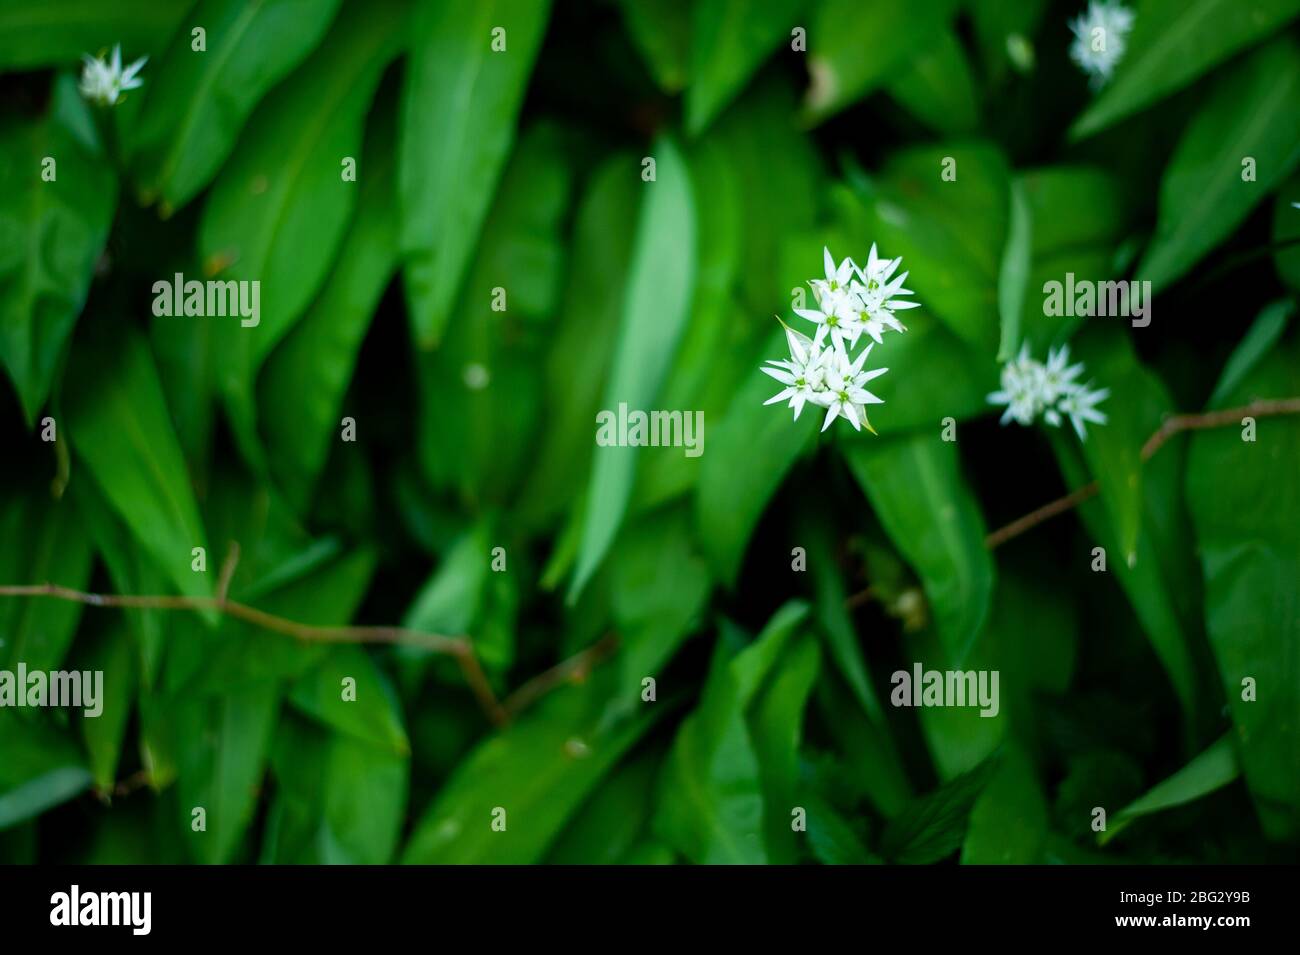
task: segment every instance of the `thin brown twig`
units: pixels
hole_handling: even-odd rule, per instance
[[[527,681],[506,699],[502,707],[507,719],[513,719],[517,714],[560,685],[567,683],[580,683],[584,681],[594,666],[617,649],[618,637],[611,633],[582,651]]]

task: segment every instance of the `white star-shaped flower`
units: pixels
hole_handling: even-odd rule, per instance
[[[147,61],[148,57],[142,57],[123,69],[122,65],[120,44],[114,44],[110,61],[106,62],[102,56],[95,58],[83,53],[84,64],[79,85],[80,92],[86,99],[104,106],[112,106],[121,101],[123,93],[141,87],[144,81],[137,74]]]
[[[771,404],[788,399],[796,421],[806,402],[819,403],[819,395],[825,392],[827,364],[833,353],[829,350],[823,350],[806,336],[787,328],[786,335],[791,357],[781,361],[769,360],[767,364],[775,367],[761,367],[762,371],[787,387],[764,403]]]
[[[1123,56],[1126,49],[1128,34],[1133,30],[1134,12],[1114,0],[1091,0],[1085,12],[1071,22],[1070,27],[1076,38],[1070,47],[1070,55],[1089,76],[1092,87],[1096,89],[1109,80],[1116,65]]]
[[[864,386],[869,381],[886,373],[887,368],[864,371],[865,361],[875,344],[871,342],[851,364],[843,352],[836,351],[826,375],[826,389],[818,403],[825,404],[828,410],[821,430],[825,431],[837,416],[846,418],[856,431],[864,426],[873,431],[867,419],[864,405],[869,404],[884,403],[882,399],[867,391]]]

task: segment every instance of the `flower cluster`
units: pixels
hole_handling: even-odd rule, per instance
[[[120,45],[114,45],[110,62],[106,62],[102,54],[96,58],[83,54],[84,63],[79,86],[80,92],[86,99],[104,106],[115,106],[121,99],[124,92],[141,87],[144,81],[136,75],[147,61],[147,57],[142,57],[123,69],[121,58]]]
[[[1069,347],[1064,345],[1058,350],[1049,350],[1046,364],[1033,360],[1025,344],[1017,357],[1007,363],[1001,371],[1001,389],[987,396],[990,403],[1007,405],[1000,422],[1005,425],[1012,419],[1025,426],[1031,425],[1040,414],[1049,425],[1059,426],[1064,417],[1068,417],[1081,440],[1086,440],[1085,421],[1104,425],[1108,418],[1095,407],[1110,394],[1108,389],[1092,390],[1075,380],[1084,369],[1083,363],[1069,365]]]
[[[1126,50],[1127,38],[1133,27],[1134,12],[1113,0],[1091,0],[1086,11],[1069,25],[1075,36],[1069,54],[1088,75],[1095,90],[1107,81]]]
[[[884,368],[865,371],[867,357],[886,331],[906,331],[894,312],[920,304],[898,297],[913,294],[903,287],[908,272],[894,277],[902,259],[881,259],[873,243],[865,267],[860,267],[848,257],[837,265],[828,248],[824,250],[824,278],[809,280],[818,308],[794,310],[796,314],[817,326],[812,338],[785,327],[790,356],[788,360],[770,361],[761,369],[786,387],[764,404],[788,400],[796,420],[807,402],[828,409],[821,429],[825,431],[836,417],[843,417],[856,429],[872,430],[865,413],[865,405],[884,401],[865,389],[865,384],[888,371]],[[851,354],[864,336],[872,339],[855,359]]]

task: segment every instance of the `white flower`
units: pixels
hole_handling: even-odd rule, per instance
[[[886,373],[886,368],[863,371],[865,361],[875,344],[871,342],[851,364],[844,352],[836,351],[826,374],[825,391],[820,397],[819,404],[824,404],[828,410],[821,430],[825,431],[837,416],[846,418],[856,431],[865,426],[872,431],[863,407],[868,404],[884,403],[882,399],[865,390],[864,385],[869,381]]]
[[[1097,88],[1106,83],[1126,49],[1126,39],[1133,26],[1134,12],[1114,0],[1091,0],[1086,11],[1069,25],[1076,38],[1070,48],[1070,55],[1089,76],[1092,87]]]
[[[762,371],[786,386],[781,392],[764,402],[766,406],[789,398],[789,406],[795,409],[794,419],[798,418],[805,403],[811,401],[815,404],[820,404],[819,395],[825,393],[827,364],[833,354],[831,350],[822,351],[816,343],[792,329],[786,328],[786,335],[791,356],[790,360],[778,361],[769,360],[767,364],[776,367],[762,367]]]
[[[1013,420],[1024,426],[1031,425],[1040,414],[1049,425],[1060,426],[1064,416],[1068,417],[1082,440],[1086,440],[1085,421],[1106,424],[1106,416],[1095,409],[1095,405],[1108,396],[1108,388],[1092,392],[1074,380],[1083,370],[1083,364],[1070,365],[1068,345],[1049,352],[1047,363],[1043,364],[1032,358],[1025,343],[1016,357],[1005,365],[1001,372],[1001,389],[987,396],[990,403],[1007,405],[1000,422],[1004,425]]]
[[[105,62],[102,54],[97,59],[83,54],[84,63],[79,86],[80,91],[85,98],[104,106],[111,106],[121,101],[124,92],[141,87],[143,80],[136,75],[147,61],[147,56],[137,60],[124,69],[122,67],[120,45],[114,45],[110,62]]]

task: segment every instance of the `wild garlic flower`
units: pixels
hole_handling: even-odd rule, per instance
[[[1067,416],[1081,440],[1086,440],[1086,422],[1104,425],[1108,418],[1094,407],[1109,395],[1109,389],[1091,390],[1075,380],[1084,369],[1082,363],[1070,365],[1068,346],[1064,345],[1058,350],[1049,350],[1047,363],[1041,363],[1031,357],[1026,343],[1016,357],[1004,365],[1001,374],[1001,389],[987,396],[989,403],[1007,405],[1000,422],[1004,425],[1013,420],[1024,426],[1031,425],[1041,415],[1049,425],[1058,426]]]
[[[84,64],[79,85],[80,92],[86,99],[104,106],[112,106],[121,101],[124,92],[141,87],[144,81],[136,75],[147,61],[148,57],[142,57],[123,69],[121,58],[120,44],[115,44],[112,51],[111,60],[106,62],[102,54],[95,59],[83,53]]]
[[[1069,25],[1076,38],[1070,48],[1070,56],[1090,76],[1090,84],[1095,90],[1109,80],[1116,65],[1125,53],[1128,34],[1133,30],[1134,12],[1114,0],[1091,0],[1086,11]]]
[[[882,399],[866,390],[865,384],[888,371],[884,368],[865,370],[867,355],[887,330],[906,331],[905,327],[893,312],[920,304],[898,297],[913,294],[903,287],[907,273],[894,277],[902,259],[881,259],[873,243],[865,269],[848,257],[837,264],[829,249],[824,249],[824,277],[809,280],[818,308],[794,310],[796,314],[818,326],[812,338],[786,327],[790,359],[770,361],[761,370],[786,387],[764,404],[788,401],[797,419],[806,403],[828,409],[821,428],[824,432],[837,417],[846,419],[857,431],[865,427],[874,433],[864,411],[867,404],[884,403]],[[855,358],[850,354],[865,334],[873,341]]]

